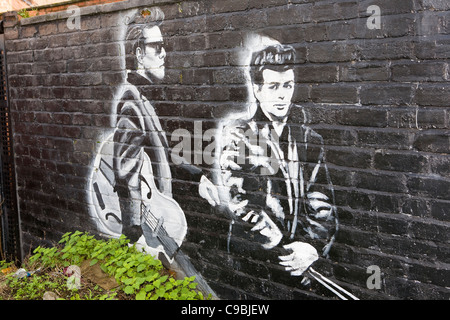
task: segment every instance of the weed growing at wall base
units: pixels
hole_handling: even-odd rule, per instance
[[[160,261],[145,253],[140,251],[133,245],[129,245],[129,240],[122,236],[118,239],[98,240],[88,234],[77,231],[73,233],[65,233],[60,242],[61,246],[57,246],[50,248],[39,247],[35,249],[32,256],[27,261],[27,268],[39,267],[41,272],[22,278],[15,277],[13,272],[5,277],[9,295],[6,299],[42,299],[45,292],[57,292],[60,299],[81,300],[109,300],[114,299],[159,300],[201,300],[205,299],[202,293],[196,290],[195,277],[176,279],[172,273],[164,268]],[[97,284],[86,290],[86,282],[80,272],[68,277],[55,277],[55,274],[62,274],[68,267],[80,265],[89,261],[89,266],[99,265],[102,271],[113,278],[117,284],[112,290],[101,290]],[[81,277],[81,281],[73,280],[74,276]],[[2,260],[1,265],[7,265]],[[80,285],[73,285],[74,282]]]

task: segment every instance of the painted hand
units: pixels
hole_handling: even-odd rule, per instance
[[[291,254],[283,256],[279,256],[280,261],[281,259],[280,265],[285,266],[285,270],[290,272],[292,276],[299,276],[303,274],[307,270],[310,265],[318,259],[318,255],[317,251],[314,247],[307,243],[301,242],[294,242],[283,247],[288,250],[292,250]]]
[[[276,246],[281,241],[282,237],[282,233],[276,225],[265,212],[257,213],[250,211],[246,216],[242,218],[245,221],[249,221],[252,223],[256,223],[254,227],[250,231],[259,231],[260,234],[268,238],[268,242],[262,245],[266,249],[270,249]]]
[[[207,200],[211,206],[215,206],[221,203],[220,202],[220,201],[217,188],[209,179],[204,176],[202,176],[200,181],[199,188],[199,192],[200,196]]]

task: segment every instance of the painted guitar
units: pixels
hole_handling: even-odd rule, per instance
[[[158,242],[162,245],[165,254],[170,262],[182,244],[187,232],[187,223],[184,213],[178,203],[172,198],[160,192],[156,186],[154,181],[150,159],[146,153],[144,153],[144,159],[141,171],[141,189],[143,197],[141,205],[142,228],[147,243],[151,248]]]
[[[160,192],[155,185],[151,162],[147,154],[143,152],[143,163],[140,171],[141,191],[142,198],[140,207],[141,215],[141,224],[145,240],[145,251],[157,257],[161,252],[169,262],[173,261],[174,256],[181,245],[187,232],[187,223],[184,213],[179,205],[173,198]],[[110,136],[102,145],[94,163],[94,168],[89,185],[89,193],[93,206],[91,210],[93,216],[97,223],[100,232],[112,237],[119,237],[122,233],[122,216],[120,209],[119,196],[114,189],[115,179],[112,165],[113,143]],[[143,244],[142,237],[137,244]]]

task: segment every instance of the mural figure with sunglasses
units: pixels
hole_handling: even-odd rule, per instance
[[[123,44],[127,74],[126,80],[119,89],[114,100],[113,111],[113,121],[114,130],[103,144],[95,161],[90,193],[98,223],[104,233],[117,237],[123,234],[132,242],[138,242],[147,252],[157,256],[167,267],[171,263],[182,243],[187,232],[187,222],[183,211],[172,197],[172,179],[169,165],[167,137],[161,126],[159,119],[152,104],[158,84],[165,76],[165,61],[166,55],[160,25],[164,18],[164,14],[158,7],[145,10],[139,10],[133,15],[127,17],[125,34]]]

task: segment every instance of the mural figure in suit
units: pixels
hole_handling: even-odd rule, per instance
[[[216,174],[201,178],[216,185],[216,192],[199,192],[211,204],[222,208],[228,214],[230,221],[227,246],[230,252],[242,249],[248,241],[267,250],[273,250],[278,256],[278,263],[293,276],[301,276],[320,256],[327,257],[335,239],[338,223],[334,199],[333,188],[325,161],[325,155],[322,136],[303,123],[294,123],[288,120],[292,110],[301,111],[301,106],[292,103],[295,83],[294,71],[295,51],[292,47],[281,44],[274,40],[266,39],[253,48],[250,56],[249,73],[250,84],[249,91],[255,100],[255,108],[249,110],[250,116],[244,119],[233,116],[223,121],[217,135]]]
[[[170,263],[183,241],[187,232],[187,225],[184,212],[172,197],[172,180],[169,162],[167,138],[152,104],[152,87],[165,77],[165,62],[166,52],[160,26],[164,18],[163,12],[158,7],[146,10],[138,10],[126,20],[126,31],[123,43],[127,73],[126,80],[117,92],[113,108],[114,130],[103,143],[96,158],[90,185],[94,216],[101,231],[112,236],[124,235],[133,242],[138,242],[150,253],[157,256],[166,265]]]

